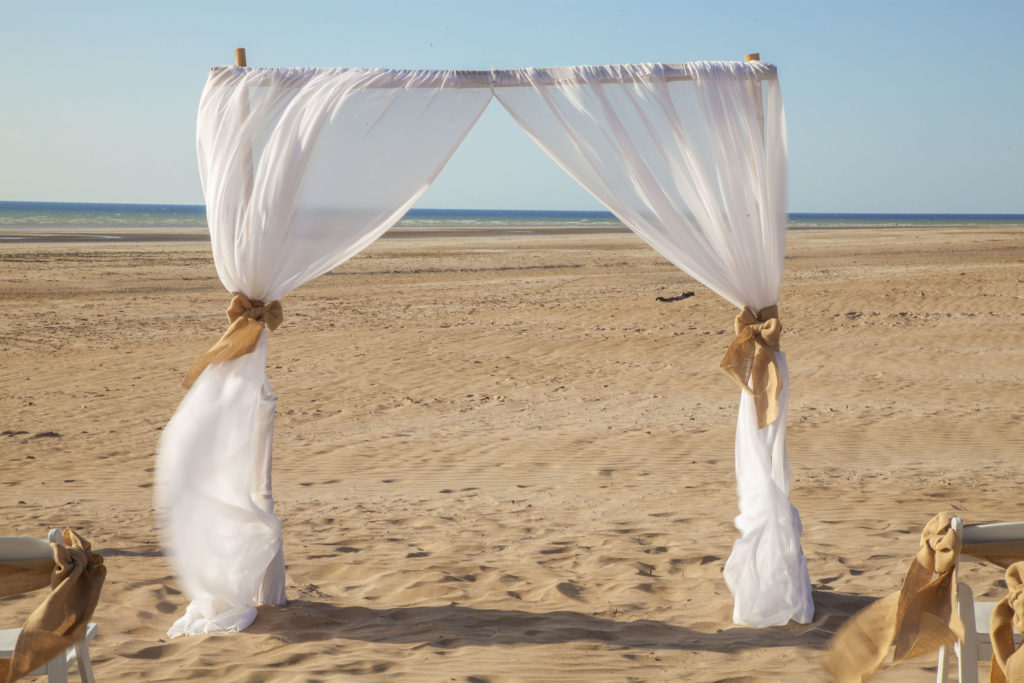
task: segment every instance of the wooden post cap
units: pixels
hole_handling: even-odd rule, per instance
[[[236,65],[240,67],[247,67],[246,58],[246,53],[245,48],[236,48],[234,51]]]
[[[760,61],[759,53],[750,53],[745,55],[745,62]],[[244,53],[243,58],[244,60]]]

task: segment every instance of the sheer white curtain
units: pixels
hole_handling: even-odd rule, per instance
[[[226,290],[268,303],[352,257],[394,224],[429,186],[491,99],[488,76],[462,72],[343,69],[251,69],[219,67],[212,70],[200,102],[197,137],[198,157],[217,272]],[[280,524],[273,511],[270,471],[275,400],[265,373],[267,346],[265,331],[253,353],[208,367],[199,377],[164,430],[157,452],[157,500],[166,551],[192,603],[168,633],[176,635],[241,630],[253,620],[256,605],[284,603],[284,566]]]
[[[495,73],[495,96],[547,153],[621,220],[666,258],[739,308],[750,307],[755,313],[778,302],[785,248],[786,214],[786,140],[782,101],[774,67],[758,62],[743,64],[733,62],[514,70]],[[779,420],[760,430],[750,395],[742,394],[736,433],[736,465],[740,503],[736,525],[741,534],[725,567],[725,578],[735,598],[734,621],[755,627],[809,621],[813,613],[809,580],[800,544],[801,525],[797,511],[789,502],[789,470],[784,438],[789,377],[783,353],[776,353],[783,380]]]

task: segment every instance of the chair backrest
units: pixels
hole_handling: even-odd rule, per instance
[[[59,531],[51,528],[47,538],[4,537],[0,537],[0,561],[24,561],[53,559],[50,543],[55,542],[61,545],[62,541]]]
[[[964,543],[987,543],[1013,541],[1018,541],[1024,539],[1024,522],[1016,522],[985,524],[963,526],[962,521],[958,517],[953,519],[958,522],[962,531],[961,538]]]

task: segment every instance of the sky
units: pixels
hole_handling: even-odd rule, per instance
[[[138,2],[0,0],[0,65],[4,65],[0,118],[0,200],[198,204],[203,202],[195,155],[196,108],[210,65],[233,63],[233,48],[246,47],[250,66],[343,66],[460,69],[741,59],[751,51],[778,67],[788,123],[790,212],[1024,213],[1024,50],[1024,4],[1021,0],[792,2],[501,0],[274,2],[190,1]],[[551,161],[494,101],[417,207],[427,208],[600,210],[597,202]]]

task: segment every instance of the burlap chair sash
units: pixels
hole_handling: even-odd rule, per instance
[[[1024,633],[1024,562],[1016,562],[1006,569],[1005,577],[1009,593],[997,605],[991,616],[990,625],[990,633],[993,649],[990,683],[1024,683],[1024,655],[1017,649],[1014,636],[1014,628],[1020,633]]]
[[[0,682],[11,683],[50,660],[84,637],[88,622],[94,612],[106,574],[102,556],[92,551],[90,544],[69,528],[62,533],[63,545],[51,543],[52,561],[28,563],[6,563],[0,566],[0,595],[10,595],[44,587],[49,584],[53,590],[28,618],[23,626],[10,659],[0,659]]]
[[[0,561],[0,598],[33,591],[46,587],[50,585],[54,566],[53,558],[48,558],[44,560]]]
[[[960,539],[950,526],[954,513],[943,513],[931,519],[922,531],[919,551],[912,561],[900,590],[864,608],[844,624],[830,641],[824,666],[838,682],[865,682],[882,666],[891,645],[895,643],[894,662],[936,651],[942,646],[951,644],[964,634],[963,625],[955,609],[956,564],[960,549]]]
[[[227,311],[229,326],[220,339],[194,363],[185,376],[182,387],[189,388],[209,364],[217,362],[223,362],[244,356],[254,350],[265,327],[273,332],[283,321],[283,311],[280,301],[265,302],[258,300],[251,300],[243,294],[236,292]]]
[[[1024,541],[963,544],[950,525],[955,513],[949,512],[934,516],[922,531],[919,551],[912,561],[900,590],[864,608],[844,624],[830,641],[824,667],[841,683],[867,681],[882,665],[891,646],[895,644],[893,662],[928,654],[963,637],[964,627],[956,611],[956,566],[960,555],[969,555],[1009,569],[1006,575],[1011,594],[993,612],[991,633],[996,654],[993,659],[992,682],[1024,683],[1024,657],[1013,657],[1013,622],[1024,625],[1024,589],[1020,588],[1024,567],[1024,554]],[[997,664],[1001,652],[1003,665]],[[996,644],[997,637],[1001,639],[1001,645]]]
[[[971,556],[994,564],[1004,569],[1008,568],[1015,563],[1024,559],[1024,540],[1015,540],[1013,541],[1005,541],[985,543],[963,543],[961,549],[961,555]]]

